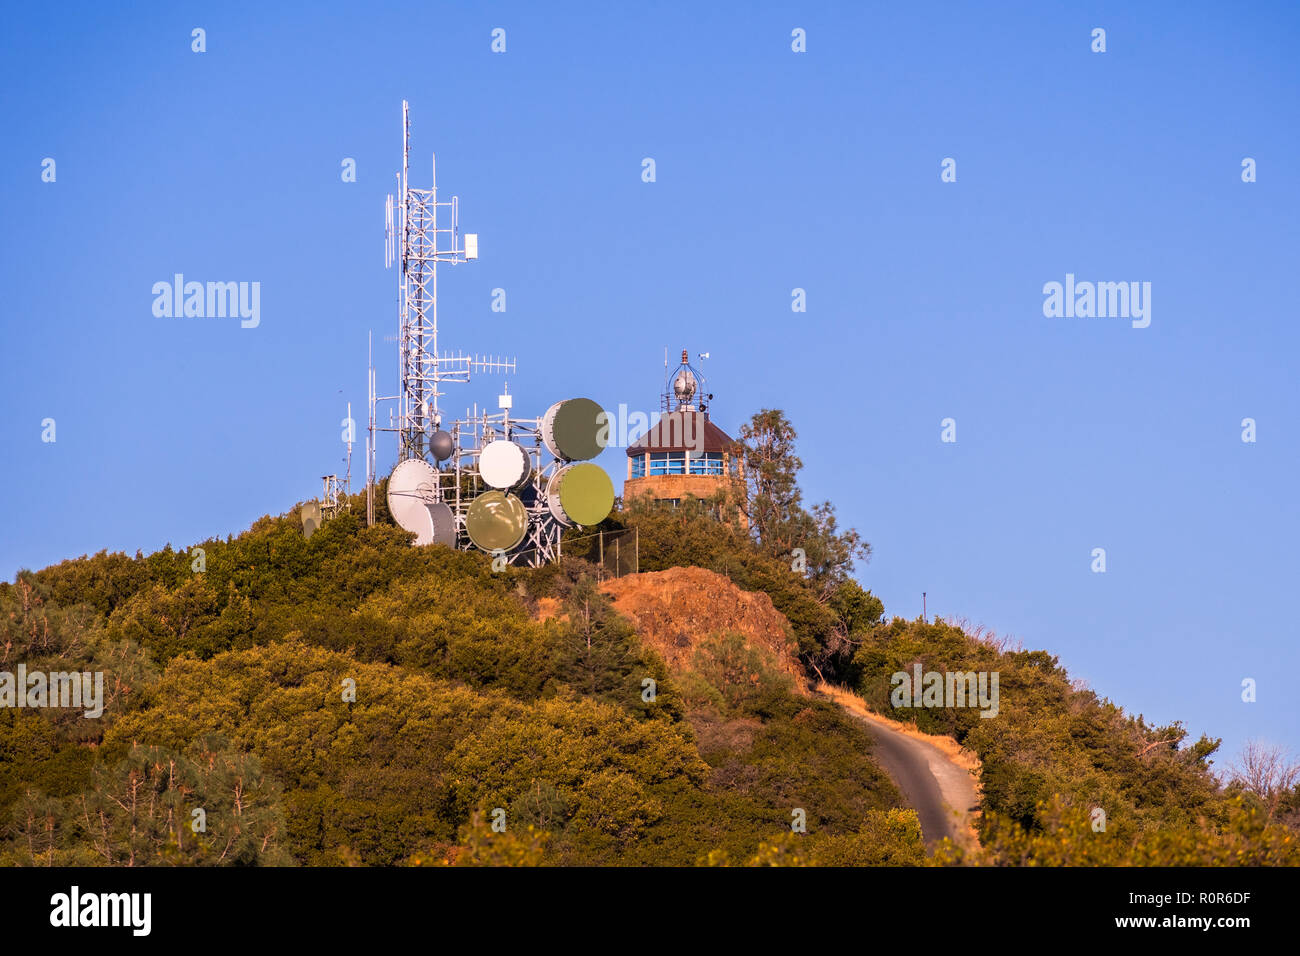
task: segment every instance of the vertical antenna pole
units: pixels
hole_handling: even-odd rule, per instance
[[[410,320],[408,262],[410,249],[409,234],[411,226],[411,215],[409,191],[409,102],[403,99],[402,153],[403,151],[399,201],[401,222],[400,278],[399,380],[402,385],[398,411],[399,441],[399,461],[406,457],[410,408],[409,394],[405,386],[408,371]]]
[[[373,365],[373,332],[368,337],[368,407],[367,464],[367,527],[374,526],[374,482],[375,466],[376,412],[375,373]]]
[[[431,154],[431,225],[432,261],[430,265],[432,294],[430,305],[432,313],[432,323],[431,336],[432,352],[436,360],[438,355],[437,294],[437,241],[438,237],[437,220],[436,154]],[[439,389],[437,379],[435,378],[433,394],[432,420],[439,421],[438,401]],[[435,372],[440,371],[435,367]]]

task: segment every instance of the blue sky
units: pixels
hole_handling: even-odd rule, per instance
[[[104,548],[132,553],[233,532],[319,492],[319,475],[341,469],[344,402],[363,419],[367,333],[374,331],[381,390],[394,388],[395,277],[383,267],[383,201],[400,161],[400,101],[412,103],[412,185],[427,186],[429,153],[437,151],[441,196],[460,195],[462,228],[480,233],[480,261],[440,272],[440,319],[446,346],[517,355],[516,411],[530,415],[571,394],[655,410],[665,350],[705,352],[716,421],[730,432],[759,407],[783,407],[798,429],[808,499],[830,499],[876,550],[859,575],[895,615],[937,614],[968,620],[1058,654],[1071,673],[1134,712],[1225,738],[1221,767],[1251,737],[1300,748],[1300,716],[1289,681],[1300,669],[1293,596],[1300,528],[1294,299],[1300,187],[1295,176],[1298,8],[1288,4],[964,4],[492,5],[318,3],[289,5],[63,5],[13,8],[0,35],[0,277],[4,290],[0,493],[10,505],[0,530],[0,577]],[[194,280],[261,282],[261,320],[155,318],[151,287],[179,272]],[[1152,283],[1151,322],[1043,316],[1043,284],[1077,279]],[[460,404],[496,401],[498,378],[460,388]],[[623,453],[609,450],[601,461],[621,479]],[[1242,679],[1258,681],[1258,702],[1241,702]],[[506,289],[507,312],[491,312],[491,289]],[[943,158],[956,159],[957,182],[940,182]],[[1242,158],[1256,160],[1258,182],[1242,183]],[[807,53],[791,52],[792,29],[807,31]],[[357,183],[341,182],[343,158],[356,159]],[[806,289],[807,313],[791,312],[793,288]],[[490,51],[492,29],[506,30],[506,53]],[[206,53],[191,52],[193,28],[206,29]],[[41,442],[42,419],[55,418],[57,441]],[[1245,417],[1257,420],[1257,442],[1240,440]],[[56,160],[56,182],[41,182],[43,158]],[[1095,27],[1106,29],[1106,53],[1091,52]],[[1090,570],[1096,547],[1106,548],[1106,573]],[[656,182],[641,181],[644,157],[656,160]],[[951,417],[957,442],[941,442],[941,420]]]

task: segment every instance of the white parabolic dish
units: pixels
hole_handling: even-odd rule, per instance
[[[390,513],[397,524],[405,530],[417,534],[415,545],[426,545],[435,542],[434,521],[428,506],[437,502],[436,491],[439,473],[429,464],[422,459],[409,459],[398,464],[390,475],[387,494],[387,501]]]
[[[496,440],[487,444],[480,453],[478,466],[480,476],[486,484],[495,489],[511,489],[522,483],[529,475],[529,461],[526,451],[516,442],[507,440]]]

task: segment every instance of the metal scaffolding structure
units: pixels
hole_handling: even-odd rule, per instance
[[[511,373],[516,370],[515,360],[439,351],[437,304],[437,265],[443,263],[454,265],[478,259],[477,234],[460,232],[458,196],[445,203],[437,200],[436,157],[431,157],[431,187],[423,190],[409,184],[410,126],[408,102],[402,101],[402,169],[397,175],[397,194],[388,194],[385,210],[385,259],[387,268],[398,262],[398,394],[378,396],[372,357],[368,384],[367,519],[373,524],[373,488],[376,477],[376,441],[378,431],[398,433],[398,462],[413,458],[429,459],[429,439],[443,425],[439,401],[445,394],[442,383],[468,383],[473,372]],[[377,405],[391,402],[387,424],[380,424]],[[438,209],[448,210],[446,226],[438,227]]]
[[[483,448],[492,441],[505,440],[517,442],[525,451],[529,462],[529,476],[522,486],[514,491],[523,503],[529,517],[527,534],[523,543],[505,556],[508,564],[525,564],[533,568],[560,558],[561,552],[561,536],[564,528],[551,511],[546,495],[548,481],[564,463],[550,458],[541,436],[541,419],[514,419],[506,409],[494,414],[477,409],[451,424],[454,447],[453,455],[441,473],[441,497],[456,514],[458,541],[462,547],[470,545],[465,518],[472,499],[487,488],[479,474],[477,462]]]
[[[449,505],[455,518],[457,547],[472,547],[465,524],[471,501],[488,488],[479,475],[478,460],[484,446],[495,439],[518,442],[528,454],[531,474],[517,491],[529,517],[526,539],[506,556],[507,563],[541,564],[559,558],[562,524],[553,516],[546,499],[547,482],[563,463],[551,461],[544,464],[540,419],[511,419],[509,395],[502,395],[499,413],[466,409],[466,417],[446,424],[451,438],[449,454],[437,455],[431,444],[443,427],[444,383],[468,383],[473,373],[509,374],[516,371],[515,359],[440,351],[437,305],[439,264],[455,265],[478,259],[477,234],[460,232],[458,196],[442,203],[437,198],[436,157],[431,158],[431,186],[425,190],[409,183],[410,127],[408,102],[402,101],[402,169],[397,175],[397,193],[388,195],[385,208],[385,266],[398,265],[398,391],[396,395],[378,396],[372,344],[368,372],[367,523],[374,524],[374,492],[377,479],[377,433],[397,433],[397,462],[420,458],[437,468],[436,486],[428,489],[429,500]],[[388,406],[387,424],[381,423],[378,408],[382,403]],[[439,226],[439,210],[446,225]]]

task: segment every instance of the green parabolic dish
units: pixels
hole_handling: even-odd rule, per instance
[[[598,525],[611,511],[614,503],[614,490],[611,480],[603,468],[590,462],[569,467],[561,478],[559,490],[560,504],[566,516],[575,523],[584,526]]]
[[[491,552],[499,550],[508,551],[515,547],[524,539],[528,525],[528,516],[525,507],[516,496],[498,491],[489,491],[474,499],[466,514],[466,528],[471,541],[480,549]]]
[[[555,444],[566,459],[578,461],[594,458],[602,451],[604,446],[597,439],[603,427],[599,418],[603,412],[602,407],[590,399],[578,398],[563,402],[554,417],[553,432]]]

